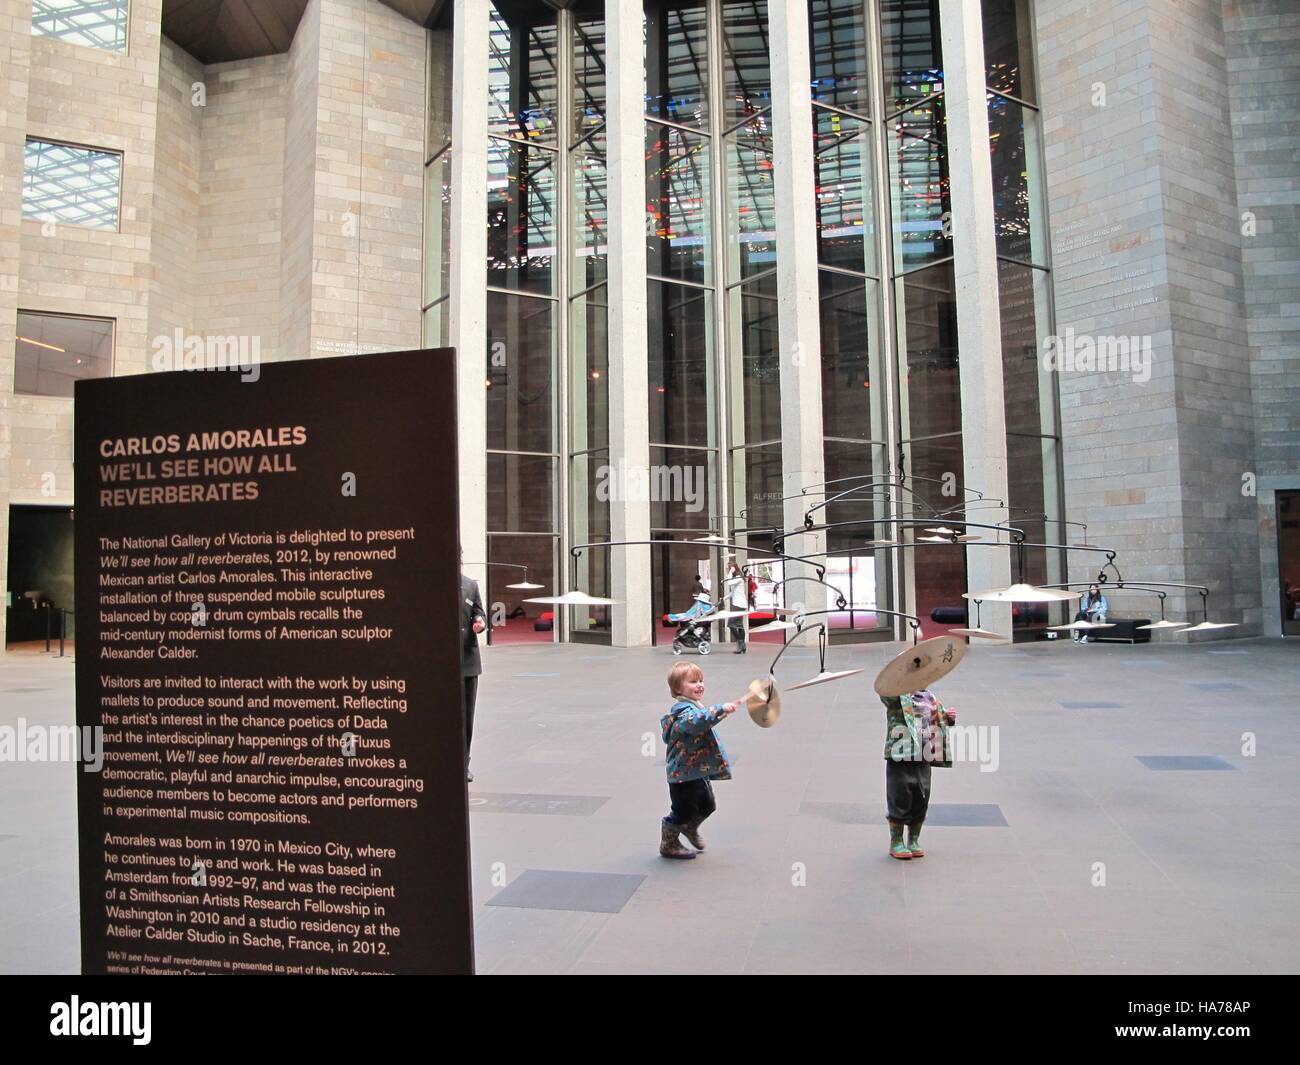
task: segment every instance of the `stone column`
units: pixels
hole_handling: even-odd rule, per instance
[[[1007,453],[999,297],[982,23],[979,2],[944,4],[940,15],[950,176],[963,447],[963,484],[984,493],[985,498],[1003,501],[1004,507],[981,509],[979,521],[991,523],[1007,520]],[[1009,550],[986,547],[967,548],[968,591],[980,591],[1008,586],[1013,579],[1014,563]],[[1011,633],[1011,605],[985,603],[981,613],[982,626],[1008,637]]]
[[[822,383],[815,196],[816,180],[814,157],[808,15],[807,0],[772,0],[769,6],[772,90],[773,170],[776,224],[779,358],[782,450],[783,519],[786,530],[800,529],[809,500],[797,497],[803,487],[825,482],[821,397]],[[793,534],[786,542],[785,554],[817,556],[825,552],[826,536],[821,532]],[[795,584],[794,597],[809,604],[810,609],[820,609],[823,595],[814,585]],[[786,577],[814,575],[810,566],[789,565]]]
[[[0,546],[0,602],[7,594],[11,444],[11,400],[14,390],[18,269],[21,248],[22,196],[27,122],[27,100],[31,47],[30,20],[33,6],[25,0],[0,0],[0,91]],[[4,646],[6,617],[0,614],[0,653]]]
[[[608,247],[609,425],[611,484],[625,489],[647,484],[649,462],[648,321],[646,268],[644,74],[641,0],[606,0],[607,99]],[[613,548],[611,563],[612,597],[623,602],[612,609],[614,646],[643,646],[651,643],[651,556],[649,547]],[[612,540],[648,540],[651,515],[647,493],[637,491],[613,492],[610,502]]]
[[[452,109],[449,338],[457,353],[458,431],[460,534],[463,556],[470,561],[487,560],[486,527],[486,399],[487,301],[486,297],[488,122],[487,96],[490,0],[455,0],[453,40],[453,96]]]
[[[1287,150],[1294,91],[1272,78],[1296,35],[1281,13],[1286,4],[1257,0],[1224,6],[1215,0],[1100,0],[1085,11],[1067,0],[1039,0],[1035,5],[1037,64],[1040,71],[1057,329],[1079,357],[1059,374],[1067,517],[1088,522],[1089,542],[1116,549],[1124,577],[1209,586],[1210,619],[1240,623],[1217,638],[1278,632],[1279,601],[1274,585],[1261,603],[1261,536],[1265,560],[1276,558],[1268,522],[1273,475],[1293,474],[1300,444],[1285,370],[1296,365],[1279,335],[1292,327],[1280,289],[1256,288],[1252,281],[1294,289],[1283,250],[1294,213],[1293,194],[1277,185],[1277,153]],[[1170,592],[1166,610],[1171,620],[1201,621],[1199,595]],[[1155,598],[1118,594],[1119,616],[1159,616]],[[1087,580],[1097,571],[1097,556],[1072,555],[1070,579]],[[1269,341],[1257,330],[1270,320],[1277,331]],[[1184,642],[1175,631],[1156,638]]]

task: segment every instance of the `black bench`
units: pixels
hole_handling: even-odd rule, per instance
[[[964,606],[941,606],[931,609],[930,618],[934,623],[964,626],[968,624],[968,612]],[[1012,616],[1015,622],[1028,625],[1038,622],[1045,624],[1047,619],[1046,604],[1013,604],[1012,609]]]
[[[1107,616],[1106,622],[1114,627],[1087,632],[1090,642],[1110,641],[1114,642],[1145,643],[1151,641],[1151,630],[1138,627],[1151,624],[1150,618],[1141,618],[1127,619]]]

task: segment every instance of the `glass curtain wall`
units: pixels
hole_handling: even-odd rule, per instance
[[[938,0],[880,0],[882,84],[888,129],[886,137],[891,205],[895,322],[899,376],[901,464],[909,488],[902,493],[904,516],[961,505],[965,497],[955,286],[952,250],[950,185]],[[953,547],[921,545],[911,549],[915,610],[925,627],[933,607],[961,605],[966,583],[964,552]],[[915,543],[915,533],[907,529],[899,538]]]
[[[1058,472],[1060,443],[1056,380],[1041,358],[1044,338],[1054,333],[1041,135],[1029,0],[983,0],[982,14],[997,254],[1009,475],[1009,518],[1036,543],[1068,543],[1077,539],[1061,524],[1062,510]],[[1039,548],[1026,551],[1026,579],[1034,584],[1065,581],[1063,552]],[[1014,619],[1018,627],[1042,626],[1048,618],[1046,610],[1021,610]]]
[[[450,210],[452,189],[450,175],[452,131],[452,42],[451,5],[447,5],[445,17],[429,31],[427,81],[429,88],[428,121],[426,130],[424,273],[422,303],[422,334],[425,347],[445,347],[448,342],[448,321],[450,265]]]
[[[527,566],[528,581],[556,588],[560,483],[558,308],[564,262],[555,252],[559,228],[561,154],[559,87],[561,83],[558,12],[547,4],[520,0],[495,0],[490,17],[488,71],[487,273],[487,508],[488,564],[486,579],[486,601],[493,605],[492,642],[554,640],[554,615],[547,605],[522,601],[536,592],[508,588],[522,579],[522,572],[507,566]]]
[[[874,611],[895,606],[891,592],[911,557],[917,611],[958,604],[966,583],[963,551],[941,547],[895,552],[869,544],[895,535],[882,521],[892,513],[960,507],[965,495],[939,0],[808,0],[815,191],[821,346],[823,441],[828,493],[861,489],[819,512],[828,523],[829,579],[850,603],[831,623],[838,636],[890,628]],[[647,299],[651,531],[654,538],[691,539],[722,532],[759,551],[784,523],[768,0],[644,0]],[[603,0],[566,4],[494,0],[489,65],[487,444],[489,557],[481,561],[527,566],[530,582],[610,595],[610,553],[586,551],[570,574],[561,567],[560,544],[597,542],[610,537],[609,468],[606,109]],[[1038,114],[1026,0],[983,0],[1013,517],[1038,539],[1061,543],[1058,422],[1054,380],[1036,356],[1052,325]],[[447,341],[451,24],[431,30],[424,324],[426,344]],[[655,616],[687,608],[697,574],[717,597],[726,552],[703,544],[652,551],[652,600]],[[521,571],[494,566],[483,574],[488,598],[505,618],[494,640],[552,639],[544,607],[522,603]],[[608,641],[609,611],[567,611],[568,636]],[[1029,555],[1030,580],[1061,579],[1057,551]],[[901,470],[908,482],[902,491],[886,486]]]
[[[571,246],[568,253],[569,461],[570,543],[577,544],[610,540],[610,499],[607,308],[608,212],[607,195],[605,29],[602,0],[565,11],[560,20],[571,59],[572,106],[568,110],[566,132]],[[596,596],[609,597],[611,589],[609,550],[584,551],[577,562],[571,585]],[[570,630],[575,639],[608,642],[612,631],[609,607],[570,608]]]
[[[651,538],[678,539],[707,536],[717,520],[718,432],[717,376],[714,365],[716,314],[713,175],[717,162],[716,134],[723,105],[710,73],[719,67],[712,55],[718,44],[713,5],[705,0],[646,0],[644,11],[646,91],[646,250],[647,256],[650,502]],[[703,544],[698,554],[679,548],[652,549],[652,600],[657,640],[663,614],[687,609],[696,575],[716,591],[715,559]]]
[[[849,610],[828,615],[832,631],[889,628],[889,622],[872,611],[889,605],[891,552],[864,546],[872,538],[889,539],[889,527],[871,524],[889,515],[886,494],[889,383],[884,364],[880,315],[880,273],[873,189],[876,174],[877,132],[873,122],[869,9],[865,0],[810,0],[809,12],[822,377],[823,444],[827,495],[853,493],[821,511],[821,520],[832,525],[847,523],[827,531],[828,580],[847,601]]]
[[[968,498],[963,478],[961,414],[940,27],[940,4],[933,0],[881,0],[883,85],[890,116],[889,145],[903,458],[915,501],[941,507],[957,507]],[[997,256],[1007,440],[1010,519],[1038,542],[1062,542],[1056,381],[1039,356],[1043,339],[1053,331],[1040,127],[1028,0],[982,0],[982,14]],[[933,606],[958,605],[965,582],[963,553],[943,547],[920,549],[915,579],[917,612],[924,618]],[[1032,548],[1027,554],[1027,581],[1041,583],[1062,580],[1061,553]],[[1016,628],[1042,625],[1047,610],[1021,607],[1013,613]],[[978,501],[970,504],[970,520],[980,520]]]
[[[757,551],[772,548],[773,530],[782,527],[782,465],[776,233],[769,26],[766,0],[742,0],[720,4],[721,58],[720,126],[722,133],[726,229],[723,249],[725,286],[728,461],[730,473],[729,515],[721,516],[717,528],[733,530],[733,540]],[[717,564],[724,571],[728,557],[719,557]]]

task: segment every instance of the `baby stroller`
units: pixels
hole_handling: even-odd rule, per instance
[[[696,649],[702,655],[708,655],[711,651],[710,627],[711,623],[705,619],[716,610],[706,595],[696,595],[693,605],[685,612],[668,614],[666,620],[677,623],[678,629],[672,642],[673,655],[680,655],[686,649]]]

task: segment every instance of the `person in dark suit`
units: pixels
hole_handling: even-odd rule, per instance
[[[473,776],[468,767],[472,737],[478,681],[482,671],[481,655],[477,636],[487,628],[487,617],[484,611],[477,582],[462,573],[460,580],[462,653],[462,672],[464,684],[466,764],[467,782],[473,782]]]

